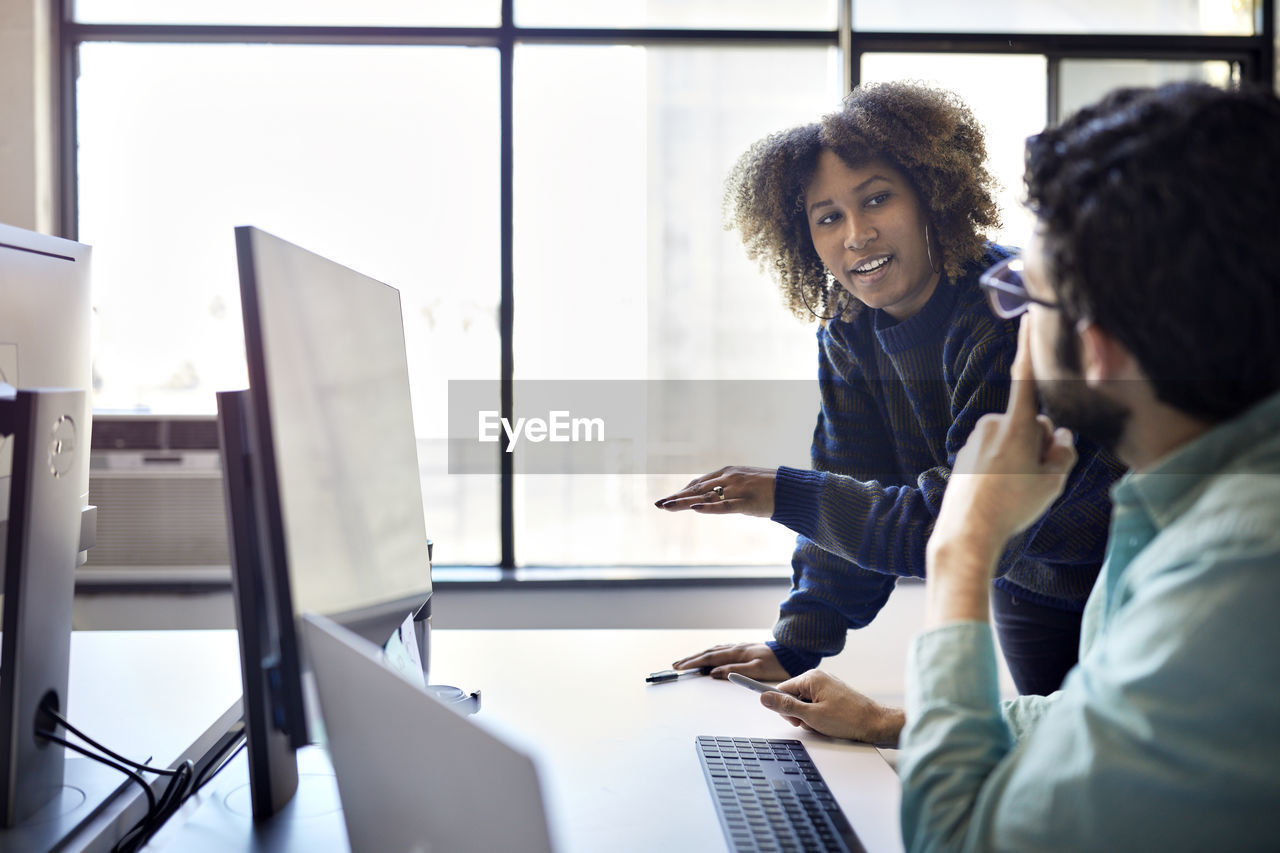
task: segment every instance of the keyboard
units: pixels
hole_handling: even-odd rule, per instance
[[[793,851],[861,851],[865,849],[817,770],[803,744],[799,740],[698,736],[695,745],[731,851],[735,853],[755,853]]]

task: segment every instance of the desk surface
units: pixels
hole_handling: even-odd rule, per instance
[[[72,637],[67,717],[104,743],[129,756],[152,755],[156,761],[173,761],[241,695],[238,642],[235,631],[74,631]]]
[[[683,655],[718,642],[758,639],[758,632],[703,630],[451,630],[433,632],[431,681],[484,692],[479,722],[512,738],[538,761],[560,850],[566,853],[665,849],[698,851],[727,849],[693,744],[696,734],[798,738],[804,742],[865,845],[872,850],[900,850],[897,777],[873,747],[827,739],[795,728],[759,705],[757,695],[726,682],[697,678],[647,686],[644,676]],[[106,742],[166,763],[180,755],[239,695],[238,651],[234,631],[84,632],[73,637],[70,714]],[[881,700],[894,701],[901,692],[901,655],[879,656],[857,646],[823,666]],[[203,797],[214,797],[239,781],[227,779]],[[203,805],[197,799],[175,817],[178,822]],[[171,849],[161,835],[152,847]]]
[[[648,686],[643,678],[681,656],[719,642],[758,639],[758,632],[700,630],[534,631],[437,631],[432,656],[431,681],[483,691],[483,709],[478,718],[493,728],[515,736],[538,759],[561,849],[570,853],[605,850],[718,850],[727,847],[693,745],[698,734],[802,739],[866,847],[871,851],[902,849],[898,820],[899,792],[896,775],[874,747],[837,741],[797,729],[760,705],[758,695],[727,682],[702,677]],[[889,700],[902,683],[901,669],[891,676],[880,659],[860,661],[845,654],[829,663],[828,670]]]

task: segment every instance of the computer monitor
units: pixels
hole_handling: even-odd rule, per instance
[[[83,447],[89,447],[91,419],[91,357],[90,246],[2,224],[0,224],[0,383],[15,388],[63,387],[83,389],[86,393],[78,420],[83,426]],[[0,533],[8,517],[7,499],[12,458],[12,440],[0,438]],[[87,454],[77,459],[68,475],[76,485],[82,506],[88,505],[89,464]]]
[[[75,569],[82,542],[81,518],[88,491],[90,431],[90,339],[89,246],[0,224],[0,438],[0,570],[3,574],[3,611],[0,633],[0,847],[7,849],[44,849],[94,812],[102,801],[128,780],[79,758],[67,759],[63,748],[36,733],[58,729],[46,707],[65,712],[68,702],[69,660]]]
[[[252,805],[255,819],[267,818],[289,801],[297,787],[296,750],[309,742],[296,619],[304,612],[320,612],[380,645],[413,613],[424,671],[427,663],[426,631],[431,579],[399,296],[395,289],[257,229],[243,226],[235,230],[250,389],[217,395],[243,677]]]

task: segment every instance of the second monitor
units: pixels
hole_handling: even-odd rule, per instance
[[[426,617],[432,589],[399,296],[394,289],[253,227],[235,229],[250,389],[218,395],[245,697],[245,712],[254,818],[263,819],[287,804],[298,783],[293,751],[309,742],[296,618],[303,611],[321,612],[381,645],[410,614],[414,614],[424,671],[427,665]]]

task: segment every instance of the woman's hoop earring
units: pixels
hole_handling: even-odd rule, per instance
[[[926,249],[927,255],[932,271],[936,273],[940,272],[939,268],[935,263],[932,257],[931,248],[931,244],[929,232],[929,226],[927,222],[924,230],[924,234],[926,245]]]
[[[805,291],[802,285],[799,290],[802,301],[806,308],[814,318],[823,321],[834,319],[840,316],[844,313],[843,300],[843,294],[837,298],[836,305],[836,313],[829,316],[824,316],[816,312],[809,304],[805,295]],[[828,271],[826,273],[827,293],[830,293],[835,283],[833,275]]]

